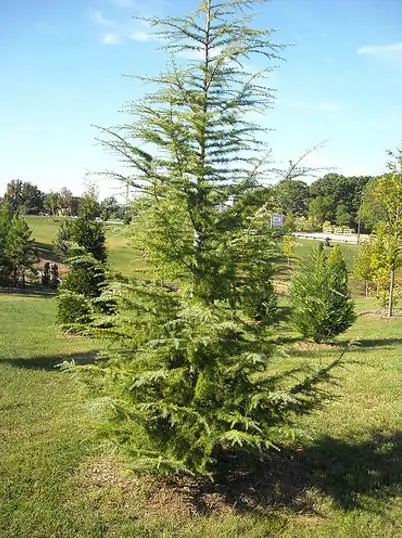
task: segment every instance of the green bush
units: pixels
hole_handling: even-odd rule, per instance
[[[347,330],[355,320],[354,304],[348,286],[348,276],[346,266],[339,246],[335,246],[327,257],[321,244],[318,248],[314,249],[307,262],[301,266],[299,273],[295,276],[291,284],[290,296],[293,310],[291,318],[294,325],[303,336],[318,342],[323,342]]]
[[[74,258],[70,259],[70,268],[69,272],[59,287],[58,321],[64,330],[74,328],[76,331],[79,325],[89,323],[89,312],[104,311],[105,307],[104,303],[101,303],[102,309],[95,306],[96,299],[99,298],[106,283],[105,270],[102,264],[89,255],[82,255]]]
[[[82,325],[89,323],[92,309],[90,300],[83,295],[69,290],[64,290],[58,294],[58,301],[57,320],[63,329],[77,332]]]

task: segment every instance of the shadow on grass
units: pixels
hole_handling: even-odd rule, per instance
[[[369,348],[390,347],[402,345],[402,338],[385,338],[383,339],[361,339],[356,342],[356,346],[365,349]]]
[[[56,263],[60,263],[61,262],[60,258],[54,250],[54,249],[53,245],[46,243],[36,242],[35,241],[34,246],[37,250],[39,257],[45,259],[49,260]]]
[[[78,365],[85,365],[93,363],[97,355],[98,351],[89,351],[91,352],[86,352],[55,356],[41,356],[30,358],[0,359],[0,364],[6,364],[20,368],[27,369],[39,369],[58,372],[59,370],[57,366],[66,361],[73,361]]]
[[[25,288],[9,287],[0,287],[0,294],[8,294],[25,296],[30,297],[36,297],[40,296],[45,297],[53,297],[57,294],[54,289],[46,288],[40,286],[36,286],[27,284]]]
[[[171,479],[167,481],[176,492],[184,494],[196,514],[210,514],[218,508],[227,506],[241,513],[249,512],[268,513],[274,509],[284,508],[290,511],[311,516],[319,516],[319,507],[315,507],[317,495],[331,498],[338,507],[345,510],[352,510],[363,506],[368,499],[375,502],[370,504],[370,510],[375,509],[382,510],[379,502],[401,494],[402,474],[402,432],[395,432],[391,435],[374,435],[370,440],[360,443],[352,443],[330,437],[323,437],[310,447],[296,450],[286,449],[274,455],[264,463],[245,464],[232,455],[222,460],[220,471],[214,482],[191,480]]]

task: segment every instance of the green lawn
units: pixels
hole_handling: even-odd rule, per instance
[[[49,297],[2,294],[0,298],[0,532],[1,538],[96,537],[319,537],[402,537],[402,507],[401,496],[402,464],[402,319],[385,320],[363,315],[340,341],[358,340],[337,372],[331,400],[310,417],[299,422],[307,436],[296,450],[289,450],[252,475],[230,482],[230,489],[218,484],[198,491],[191,487],[177,489],[149,480],[136,481],[114,454],[95,442],[90,425],[96,414],[96,406],[86,400],[75,378],[54,368],[55,364],[66,359],[87,361],[100,346],[98,341],[60,335],[55,324],[55,300]],[[305,362],[317,364],[339,353],[339,348],[326,346],[319,349],[290,339],[287,348],[286,364],[297,366]],[[359,310],[370,310],[375,306],[371,302],[359,301]]]
[[[118,271],[122,271],[126,273],[135,274],[141,269],[141,265],[138,261],[135,251],[129,244],[125,236],[125,227],[120,224],[108,224],[106,227],[106,238],[109,260],[111,268]],[[26,219],[33,233],[33,237],[37,245],[41,257],[58,260],[53,250],[53,244],[61,218],[55,217],[29,216]]]
[[[297,258],[302,260],[307,258],[313,247],[317,242],[312,240],[302,239],[297,238],[295,245],[295,255]],[[343,244],[339,244],[339,245],[343,253],[348,270],[351,270],[353,266],[353,259],[357,252],[359,247],[357,245],[349,244]],[[335,243],[331,243],[332,247]]]

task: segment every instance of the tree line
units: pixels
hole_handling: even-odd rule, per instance
[[[254,203],[265,204],[274,212],[284,213],[285,217],[285,225],[288,229],[298,231],[321,231],[325,224],[340,227],[344,227],[371,234],[383,216],[373,196],[373,191],[379,177],[375,176],[346,176],[335,173],[327,173],[310,184],[300,179],[286,178],[273,185],[262,186],[253,195]]]
[[[0,197],[0,203],[3,201],[8,203],[12,211],[28,215],[35,215],[46,214],[52,216],[77,216],[78,214],[82,197],[76,196],[66,187],[57,192],[50,191],[46,193],[42,191],[34,184],[16,179],[9,182],[6,187],[6,191],[2,199]],[[124,219],[127,214],[127,207],[119,203],[114,196],[109,196],[99,203],[96,199],[95,210],[95,217],[103,220],[116,219]]]

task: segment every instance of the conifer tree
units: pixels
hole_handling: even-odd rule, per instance
[[[328,258],[325,253],[322,244],[313,250],[309,258],[300,268],[299,272],[292,280],[290,292],[292,307],[292,320],[295,326],[305,338],[309,338],[317,342],[323,342],[343,332],[352,325],[355,319],[354,306],[348,286],[348,274],[341,250],[338,246],[334,246]]]
[[[0,282],[5,283],[7,282],[10,272],[10,265],[5,252],[7,243],[8,234],[12,220],[13,212],[10,204],[7,199],[2,201],[0,212]]]
[[[13,216],[8,232],[4,252],[15,287],[20,283],[25,288],[27,270],[33,269],[33,265],[39,260],[34,245],[33,239],[31,238],[32,232],[24,219],[17,213]]]
[[[106,262],[107,256],[105,241],[104,223],[95,220],[98,213],[98,205],[94,188],[90,187],[81,200],[78,216],[75,220],[63,220],[60,224],[56,239],[56,248],[59,254],[63,259],[67,259],[71,254],[71,248],[74,244],[83,249],[87,253],[91,255],[97,260],[101,262]]]
[[[44,265],[42,273],[41,281],[42,283],[45,287],[49,287],[51,279],[50,272],[50,262],[47,261]]]
[[[201,0],[198,9],[190,16],[148,21],[160,28],[159,36],[167,40],[166,48],[174,57],[169,72],[149,79],[158,88],[142,100],[129,106],[134,119],[119,131],[103,130],[110,137],[103,143],[127,162],[133,175],[125,179],[143,193],[141,208],[132,225],[137,243],[152,273],[159,278],[154,282],[116,283],[105,293],[120,304],[117,314],[99,319],[99,325],[108,327],[106,335],[120,338],[122,350],[86,370],[93,389],[111,403],[107,433],[131,452],[136,469],[209,474],[223,452],[240,448],[260,455],[289,434],[288,425],[293,412],[301,412],[306,402],[314,399],[313,381],[307,394],[300,395],[302,384],[292,390],[281,386],[275,371],[270,374],[271,348],[266,344],[267,328],[273,317],[275,298],[270,281],[275,243],[270,232],[265,207],[260,208],[245,219],[236,202],[246,192],[255,188],[263,164],[261,154],[265,148],[263,129],[251,119],[250,112],[265,111],[272,101],[272,93],[258,74],[247,69],[248,59],[256,54],[268,61],[276,59],[281,48],[271,41],[271,32],[251,27],[251,15],[246,10],[264,2],[257,0]],[[183,52],[195,58],[186,63]],[[159,284],[161,280],[175,284],[168,287]]]

